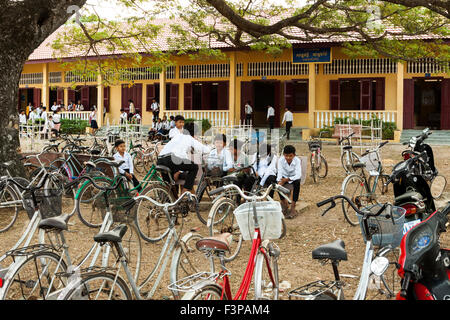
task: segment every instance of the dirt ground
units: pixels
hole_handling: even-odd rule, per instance
[[[340,193],[341,185],[345,175],[340,163],[340,149],[337,145],[324,144],[323,153],[328,162],[329,168],[328,176],[317,184],[313,183],[309,174],[306,182],[301,188],[300,200],[297,207],[301,214],[292,220],[286,220],[287,228],[287,235],[282,239],[273,241],[280,247],[281,255],[278,262],[280,283],[284,281],[289,285],[281,294],[280,299],[289,299],[287,291],[316,280],[333,280],[331,265],[321,266],[319,262],[312,259],[311,252],[317,247],[341,238],[345,243],[348,254],[348,261],[344,261],[338,266],[341,274],[353,276],[357,278],[344,278],[347,284],[345,288],[345,297],[351,300],[357,287],[359,275],[361,271],[365,247],[359,226],[355,227],[350,226],[345,220],[339,205],[325,216],[321,217],[322,209],[317,208],[315,203]],[[92,238],[98,230],[88,228],[81,223],[78,217],[74,216],[66,235],[74,261],[79,262],[93,244]],[[252,243],[248,241],[244,243],[238,258],[226,265],[232,274],[232,292],[236,291],[244,273]],[[25,212],[21,212],[15,225],[8,232],[0,234],[2,254],[14,245],[28,223],[28,219]],[[140,280],[151,271],[161,250],[163,243],[153,244],[141,240],[143,250]],[[386,172],[390,173],[393,165],[401,161],[401,152],[405,148],[397,144],[390,144],[383,148],[381,155]],[[450,147],[433,146],[437,167],[442,175],[450,177],[449,159],[444,155],[450,151]],[[172,299],[171,292],[166,288],[169,284],[168,276],[170,263],[153,299]],[[200,234],[207,235],[206,227],[200,223],[194,213],[186,218],[183,235],[193,228],[198,228]],[[308,155],[307,143],[296,143],[297,153],[301,155]],[[368,296],[372,299],[386,299],[383,295],[377,294],[377,290],[370,290]],[[446,233],[442,238],[443,245],[448,247],[450,238]],[[444,203],[449,194],[448,186],[440,203]],[[399,282],[395,282],[395,290],[399,290]],[[205,271],[208,265],[205,259]]]

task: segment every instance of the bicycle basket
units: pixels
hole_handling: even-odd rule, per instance
[[[41,217],[43,219],[59,216],[62,214],[62,195],[63,191],[55,189],[42,189],[34,191],[36,199],[39,206]],[[34,206],[31,192],[27,191],[23,194],[23,201],[24,207],[30,217],[34,215],[35,210]]]
[[[315,151],[319,149],[319,148],[322,149],[322,141],[316,140],[312,140],[314,141],[308,141],[308,146],[310,151]]]
[[[262,239],[280,239],[282,232],[282,221],[283,215],[281,206],[279,202],[271,201],[255,202],[257,217]],[[252,240],[254,232],[254,226],[253,203],[248,202],[239,206],[234,212],[237,222],[244,240]]]
[[[369,228],[378,230],[372,236],[372,242],[374,246],[384,247],[390,245],[394,248],[399,246],[403,235],[403,226],[405,222],[405,215],[406,211],[404,208],[388,205],[384,211],[378,217],[369,217],[368,222]],[[368,210],[372,213],[377,213],[383,205],[381,204],[377,204],[366,208],[363,210]],[[362,215],[357,214],[361,229],[363,231],[362,219]],[[367,241],[366,236],[363,232],[363,237],[365,242]]]
[[[381,160],[378,153],[376,152],[371,152],[366,155],[360,158],[360,162],[364,163],[366,165],[366,169],[368,170],[371,175],[378,175],[378,167]]]

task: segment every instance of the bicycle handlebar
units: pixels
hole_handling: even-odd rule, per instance
[[[397,171],[395,167],[389,178],[385,183],[384,185],[387,186],[393,181],[396,179],[397,175],[405,169],[408,169],[410,164],[417,161],[421,159],[425,156],[427,155],[426,151],[423,152],[415,156],[410,158],[407,160],[399,164],[399,166],[403,163],[404,165],[401,170]]]
[[[344,140],[348,140],[350,138],[354,135],[355,135],[355,132],[352,133],[346,137],[342,138],[339,140],[339,144],[341,144]]]
[[[281,193],[286,195],[290,193],[290,191],[286,188],[277,184],[274,184],[270,185],[262,196],[255,196],[257,195],[249,196],[245,195],[241,188],[238,186],[234,184],[229,184],[216,189],[210,192],[209,191],[209,195],[214,195],[219,194],[227,190],[231,189],[235,189],[241,196],[241,197],[247,201],[254,201],[252,200],[258,201],[266,199],[269,194],[272,190],[274,188]]]
[[[322,215],[323,216],[330,210],[336,206],[335,200],[339,199],[343,199],[347,201],[354,210],[359,214],[365,217],[372,217],[379,216],[386,208],[388,204],[384,204],[381,208],[376,214],[372,214],[371,212],[359,210],[353,202],[347,197],[342,195],[339,195],[335,196],[320,202],[316,204],[319,208],[331,202],[331,206],[324,211]]]

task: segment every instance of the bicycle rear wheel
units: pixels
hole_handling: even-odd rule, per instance
[[[226,295],[226,292],[222,292],[222,287],[216,284],[210,284],[203,286],[200,290],[196,291],[188,292],[183,296],[182,300],[230,300],[231,298]]]
[[[359,162],[359,157],[353,152],[349,152],[345,151],[341,156],[341,163],[343,168],[347,174],[349,174],[355,171],[353,168],[353,164]]]
[[[366,186],[363,178],[357,174],[353,174],[348,176],[344,181],[342,187],[341,195],[346,196],[354,202],[356,206],[360,209],[367,206],[369,203],[367,199],[368,190],[366,190]],[[342,200],[342,207],[345,219],[353,226],[357,226],[359,223],[359,221],[356,213],[347,201]]]
[[[316,165],[317,158],[315,153],[311,153],[310,157],[311,171],[312,176],[314,183],[316,183],[318,179],[318,171]]]
[[[234,260],[239,253],[241,248],[243,239],[233,211],[237,208],[236,202],[228,198],[224,198],[218,199],[210,209],[207,226],[208,227],[210,236],[217,236],[224,233],[229,233],[232,235],[232,239],[229,245],[230,249],[230,254],[223,259],[227,262]]]
[[[133,297],[125,281],[121,277],[114,274],[105,272],[105,273],[91,275],[86,277],[79,285],[70,290],[64,298],[64,300],[132,300]]]
[[[328,172],[328,164],[323,155],[320,155],[320,164],[319,164],[317,172],[318,172],[318,177],[322,179],[323,179],[327,176]]]

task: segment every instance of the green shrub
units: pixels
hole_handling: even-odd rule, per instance
[[[212,126],[208,119],[205,119],[201,121],[202,123],[202,133],[204,133],[209,130]],[[197,122],[201,120],[191,119],[185,119],[185,124],[192,122]]]
[[[82,134],[86,133],[86,129],[88,126],[88,121],[84,120],[77,120],[61,119],[61,124],[60,131],[61,133],[70,134]]]
[[[383,140],[393,140],[394,138],[394,131],[397,130],[397,126],[395,122],[383,122],[382,130]]]
[[[334,127],[325,126],[324,128],[320,129],[319,135],[323,138],[331,138],[334,132]]]

